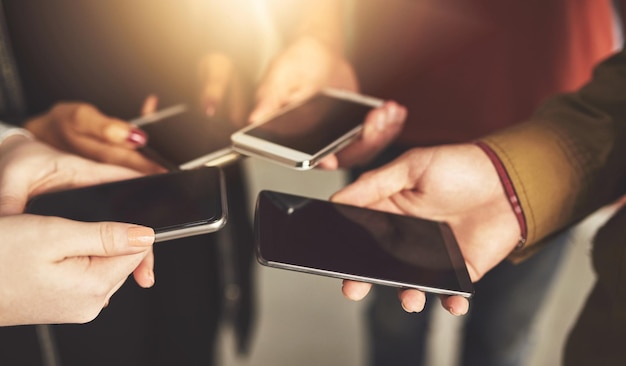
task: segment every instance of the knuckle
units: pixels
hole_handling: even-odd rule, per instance
[[[100,236],[103,253],[108,256],[114,253],[115,246],[116,242],[115,231],[115,224],[108,222],[101,222],[100,225]]]

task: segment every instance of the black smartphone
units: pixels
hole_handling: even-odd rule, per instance
[[[395,214],[272,191],[261,191],[258,197],[255,212],[255,235],[257,259],[263,265],[308,273],[404,288],[413,288],[428,292],[471,297],[474,291],[463,257],[452,231],[446,223]]]
[[[340,149],[357,137],[361,131],[367,115],[373,109],[382,105],[382,100],[368,96],[343,90],[331,89],[326,89],[304,101],[291,105],[258,123],[247,127],[238,131],[232,135],[233,149],[241,154],[259,157],[293,168],[303,170],[310,169],[316,166],[322,158]]]
[[[139,149],[144,155],[170,170],[191,169],[203,166],[219,166],[234,161],[240,155],[232,150],[230,136],[236,131],[236,127],[230,121],[220,117],[210,117],[181,103],[134,120],[130,123],[139,127],[147,133],[148,139],[147,145]]]
[[[225,225],[227,218],[226,196],[222,172],[218,167],[205,167],[197,169],[160,174],[85,187],[41,194],[29,200],[25,212],[33,214],[62,217],[74,220],[89,222],[112,221],[138,224],[154,228],[157,242],[218,231]]]

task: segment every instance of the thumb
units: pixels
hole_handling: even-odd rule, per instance
[[[0,216],[3,216],[19,214],[23,212],[28,198],[27,188],[23,182],[19,184],[14,184],[9,180],[0,180]]]
[[[63,220],[73,226],[73,240],[68,241],[63,254],[66,257],[96,256],[97,257],[113,257],[139,253],[147,250],[154,243],[155,235],[153,229],[146,227],[135,225],[122,223],[110,222],[86,223],[68,220]]]

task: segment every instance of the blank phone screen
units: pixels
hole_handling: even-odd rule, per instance
[[[473,290],[460,250],[448,226],[443,223],[307,198],[263,190],[258,199],[255,225],[257,241],[257,252],[260,262],[278,267],[282,264],[310,269],[313,274],[317,270],[330,273],[354,276],[377,283],[456,292],[469,295]]]
[[[42,194],[30,200],[26,209],[27,213],[51,216],[57,216],[84,222],[114,221],[138,224],[154,228],[155,232],[167,231],[172,228],[188,227],[210,223],[223,217],[221,185],[221,174],[218,168],[211,167],[149,176],[128,180],[75,189]]]
[[[310,155],[314,155],[332,143],[363,123],[367,115],[374,107],[357,102],[335,98],[322,94],[318,94],[297,107],[293,108],[246,132],[248,135],[299,151]]]
[[[193,160],[231,146],[230,136],[236,129],[233,123],[225,119],[217,117],[210,117],[198,112],[187,111],[155,122],[140,126],[148,134],[148,142],[143,151],[150,157],[168,167],[177,167]]]

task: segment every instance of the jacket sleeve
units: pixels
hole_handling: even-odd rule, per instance
[[[495,152],[503,164],[510,178],[523,211],[527,227],[526,246],[512,254],[512,260],[526,258],[538,248],[537,243],[550,234],[580,220],[597,209],[619,197],[626,189],[626,53],[622,51],[603,62],[595,69],[592,80],[575,93],[559,95],[546,102],[527,122],[486,137],[481,140]]]

